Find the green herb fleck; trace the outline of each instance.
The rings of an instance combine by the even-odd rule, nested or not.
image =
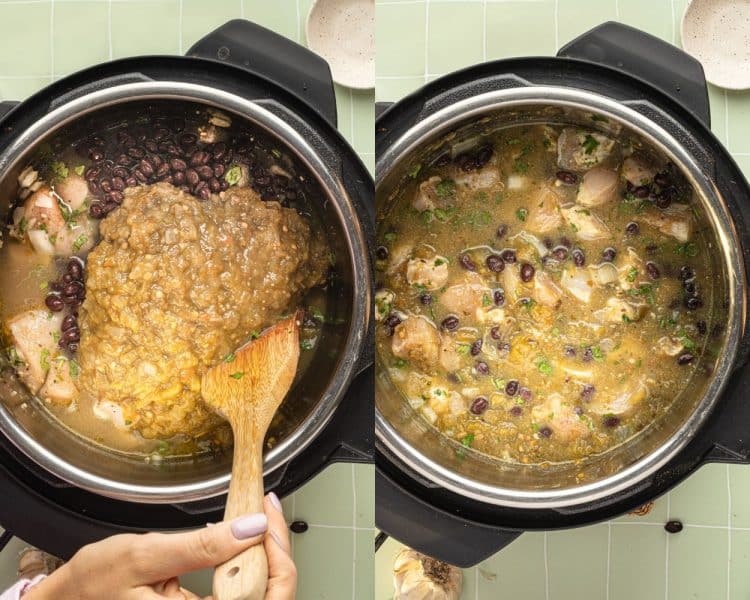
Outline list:
[[[635,267],[631,267],[628,272],[626,278],[628,282],[634,282],[638,275],[638,271]]]
[[[398,358],[393,364],[393,366],[400,369],[406,367],[408,364],[408,362],[402,358]]]
[[[688,337],[684,335],[679,338],[679,339],[685,349],[689,350],[693,350],[697,347],[696,346],[695,342],[693,341]]]
[[[74,168],[74,171],[77,175],[82,176],[85,170],[85,166],[83,165],[79,165]]]
[[[687,242],[677,246],[674,252],[679,255],[690,257],[694,257],[698,255],[699,249],[697,245],[693,242]]]
[[[446,262],[446,261],[440,258],[438,258],[434,260],[434,266],[440,266],[447,263]]]
[[[422,166],[421,164],[416,164],[409,172],[409,174],[413,179],[417,177],[420,171]]]
[[[628,315],[623,314],[622,317],[623,322],[627,324],[629,324],[633,322],[634,321],[627,316]]]
[[[429,226],[433,219],[434,218],[433,211],[429,210],[424,210],[420,215],[420,219],[424,225]]]
[[[542,356],[542,357],[537,358],[536,365],[540,373],[544,375],[551,375],[553,371],[553,368],[547,358]]]
[[[525,222],[528,215],[528,210],[525,208],[521,207],[516,210],[516,218],[520,221]]]
[[[591,347],[592,355],[595,360],[601,361],[605,358],[604,354],[601,349],[598,345],[595,345]]]
[[[451,179],[445,179],[438,183],[435,187],[435,192],[439,198],[444,199],[452,196],[455,194],[456,186],[455,182]]]
[[[468,344],[460,343],[462,344],[457,344],[456,350],[458,354],[465,355],[463,356],[469,355],[471,346],[472,345]]]
[[[302,350],[311,350],[313,347],[313,341],[309,339],[305,339],[301,341],[300,346]]]
[[[51,335],[53,339],[56,343],[59,342],[61,335],[59,331],[53,331],[51,334]]]
[[[242,169],[240,165],[235,165],[228,169],[224,176],[225,181],[231,186],[237,185],[242,177]]]
[[[232,352],[223,357],[223,362],[228,363],[229,363],[233,362],[236,358],[236,353]]]
[[[60,180],[64,179],[69,175],[69,170],[65,163],[59,161],[51,163],[51,168],[55,179]]]
[[[520,174],[525,174],[528,172],[529,166],[527,162],[520,157],[514,160],[513,165],[513,170]]]
[[[506,382],[501,378],[497,377],[493,377],[492,382],[495,388],[499,391],[503,391],[505,390]]]
[[[78,377],[79,371],[79,366],[77,362],[73,359],[70,359],[68,364],[70,376],[74,378]]]
[[[230,377],[237,380],[241,379],[245,374],[246,373],[242,371],[238,371],[229,375],[229,377]]]
[[[595,149],[599,146],[599,142],[591,135],[587,134],[584,141],[583,146],[585,153],[589,155],[592,154]]]
[[[461,439],[461,443],[464,447],[469,448],[471,447],[473,442],[475,438],[475,434],[468,434]]]
[[[41,350],[40,357],[40,362],[41,366],[46,373],[50,368],[50,350],[45,348]]]
[[[486,307],[491,305],[492,301],[488,293],[484,293],[482,299],[482,307]]]
[[[397,234],[394,232],[389,232],[383,235],[384,240],[390,244],[392,244],[397,238]]]
[[[157,452],[161,455],[165,455],[169,452],[170,448],[170,446],[168,442],[164,441],[160,441],[157,448]]]
[[[88,240],[87,236],[82,234],[77,238],[73,244],[73,249],[77,252],[86,244]]]

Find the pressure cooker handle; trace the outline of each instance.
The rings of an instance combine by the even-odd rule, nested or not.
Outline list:
[[[375,496],[377,500],[375,508],[376,527],[407,546],[434,558],[462,568],[467,568],[475,565],[502,549],[521,535],[520,531],[500,529],[470,522],[460,516],[444,512],[418,499],[389,478],[381,471],[377,469],[375,483]]]
[[[15,101],[4,101],[0,103],[0,121],[12,110],[21,102]]]
[[[308,49],[274,32],[249,21],[237,19],[228,22],[201,39],[188,50],[187,55],[231,64],[254,74],[270,80],[305,101],[336,128],[337,120],[336,102],[330,68],[326,61]]]
[[[643,81],[655,87],[684,107],[710,128],[710,112],[707,86],[703,69],[700,62],[677,47],[635,28],[615,22],[607,22],[583,34],[561,48],[556,55],[589,61],[613,68]]]

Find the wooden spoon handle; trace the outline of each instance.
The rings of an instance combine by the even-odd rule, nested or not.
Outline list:
[[[234,427],[234,454],[232,472],[228,499],[225,510],[225,520],[232,520],[243,515],[264,512],[263,499],[264,493],[262,467],[262,454],[263,432],[254,433],[253,427]],[[263,600],[266,594],[268,569],[266,553],[262,541],[214,569],[213,596],[214,600]]]

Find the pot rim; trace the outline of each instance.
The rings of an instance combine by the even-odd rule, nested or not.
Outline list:
[[[144,100],[168,100],[197,102],[234,113],[262,128],[288,145],[326,191],[345,233],[353,279],[354,298],[348,335],[340,356],[338,367],[311,415],[284,440],[265,454],[263,473],[268,474],[295,458],[305,449],[329,422],[354,375],[368,327],[371,290],[367,246],[363,230],[343,182],[298,131],[278,116],[256,102],[226,91],[204,85],[169,81],[126,83],[91,92],[69,101],[54,109],[18,135],[0,156],[0,176],[12,169],[25,152],[40,139],[88,113],[115,105]],[[92,474],[59,457],[37,442],[18,424],[4,404],[0,403],[0,431],[25,455],[50,473],[79,488],[118,500],[145,503],[163,503],[196,501],[227,493],[231,473],[198,482],[170,485],[136,485]]]
[[[551,509],[592,503],[624,490],[654,474],[682,450],[704,423],[721,395],[733,367],[746,321],[747,305],[745,273],[739,237],[724,200],[713,182],[671,134],[647,117],[624,104],[602,95],[584,90],[544,85],[491,91],[462,99],[429,115],[410,127],[382,153],[376,165],[376,189],[398,165],[400,159],[419,147],[425,139],[447,131],[452,127],[473,117],[477,118],[493,110],[534,105],[546,105],[581,109],[605,115],[635,131],[685,169],[690,183],[706,200],[704,208],[717,235],[726,266],[730,306],[725,347],[703,397],[687,420],[661,446],[614,474],[585,485],[545,490],[521,490],[482,483],[459,474],[431,459],[408,443],[383,415],[378,407],[376,394],[375,419],[376,438],[413,471],[456,494],[489,504],[526,509]],[[376,352],[376,365],[382,369],[382,364]]]

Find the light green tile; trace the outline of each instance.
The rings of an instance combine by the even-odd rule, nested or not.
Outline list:
[[[617,0],[598,0],[594,2],[583,2],[572,0],[558,0],[558,40],[561,47],[583,33],[607,21],[616,20],[616,8]],[[621,0],[619,4],[626,4]]]
[[[297,19],[297,7],[296,2],[284,1],[269,2],[268,0],[243,0],[244,4],[244,12],[245,18],[287,37],[295,41],[299,41],[301,37]]]
[[[727,104],[724,91],[708,83],[708,88],[711,118],[711,127],[712,131],[722,143],[726,145],[727,137],[727,129],[726,110]]]
[[[486,14],[487,27],[486,38],[487,60],[516,56],[525,56],[550,55],[556,53],[555,40],[554,2],[543,0],[538,2],[514,1],[487,3]]]
[[[378,75],[397,76],[413,76],[424,74],[425,48],[425,7],[420,3],[414,4],[397,4],[377,5],[376,10],[376,70]]]
[[[668,579],[669,593],[668,600],[714,600],[726,598],[728,539],[728,530],[695,528],[686,528],[680,533],[669,536],[669,568]]]
[[[574,530],[548,533],[549,584],[555,599],[582,598],[604,598],[606,585],[607,533],[607,525],[595,525]]]
[[[391,79],[387,78],[380,78],[376,79],[376,101],[396,101],[416,90],[424,85],[424,78],[421,74],[420,76]]]
[[[351,142],[352,128],[352,95],[349,89],[334,83],[337,108],[338,130],[347,140]]]
[[[112,36],[113,58],[119,58],[139,55],[158,54],[179,54],[179,3],[175,0],[133,0],[126,2],[112,2]]]
[[[11,76],[47,76],[52,71],[50,30],[51,10],[50,2],[41,2],[37,4],[0,4],[0,34],[2,38],[2,52],[0,52],[0,77]]]
[[[682,18],[688,5],[690,0],[674,0],[672,4],[674,8],[674,21],[675,33],[677,45],[681,45],[681,24]]]
[[[677,519],[690,524],[724,526],[728,525],[728,501],[726,465],[710,464],[700,469],[670,493],[671,501],[670,519]]]
[[[545,586],[544,574],[540,571],[544,564],[544,535],[539,533],[524,533],[518,539],[498,553],[478,565],[478,589],[480,598],[493,598],[501,596],[511,598],[544,598]]]
[[[725,92],[727,96],[727,104],[729,127],[728,146],[731,151],[738,152],[750,152],[750,92],[741,92],[729,90]]]
[[[427,62],[428,73],[447,73],[483,60],[483,31],[484,23],[483,4],[477,3],[440,2],[430,4],[429,15]],[[454,17],[460,13],[460,20]]]
[[[627,0],[619,3],[619,16],[618,20],[672,43],[673,41],[674,26],[672,22],[672,8],[670,2],[666,1],[642,0]]]
[[[364,164],[371,176],[374,176],[375,172],[375,156],[374,152],[369,154],[359,154],[360,159],[362,160]]]
[[[306,45],[306,36],[305,27],[309,13],[313,5],[315,0],[298,0],[299,8],[300,9],[299,16],[299,25],[301,34],[301,38],[302,42]]]
[[[750,471],[743,465],[729,465],[729,472],[730,491],[732,499],[731,527],[739,527],[750,528],[750,502],[744,500],[750,498]],[[744,161],[744,170],[746,174],[750,174],[750,157],[739,157],[743,159],[739,164],[742,169]]]
[[[50,84],[52,80],[50,76],[45,77],[17,79],[4,79],[0,76],[0,101],[18,101],[23,100]]]
[[[354,521],[352,490],[352,466],[347,464],[335,464],[327,468],[308,484],[296,492],[295,507],[295,519],[302,519],[310,524],[351,527]]]
[[[353,596],[353,576],[352,561],[354,540],[351,530],[310,528],[306,533],[295,535],[294,546],[294,558],[298,573],[298,588],[297,599],[302,600],[351,600]]]
[[[374,95],[372,91],[352,91],[353,107],[353,117],[352,142],[356,151],[366,153],[374,153],[374,121],[375,117],[374,104]]]
[[[197,595],[201,597],[209,596],[212,592],[212,585],[213,569],[204,569],[180,576],[180,580],[181,586]]]
[[[109,59],[108,20],[108,7],[106,3],[94,2],[59,3],[55,3],[54,23],[54,74],[57,78]]]
[[[745,600],[750,597],[750,571],[747,566],[750,565],[750,531],[733,531],[731,535],[731,548],[730,571],[729,585],[730,587],[729,600]]]
[[[374,514],[375,504],[375,476],[374,469],[368,465],[354,465],[354,472],[357,501],[355,511],[355,525],[358,527],[374,528],[375,524]]]
[[[655,500],[653,505],[648,514],[642,516],[630,514],[627,514],[617,518],[614,522],[666,522],[668,516],[667,513],[667,506],[666,495]]]
[[[213,0],[209,3],[204,0],[182,0],[182,44],[183,52],[187,52],[194,43],[228,21],[241,17],[241,0]]]
[[[295,494],[293,493],[286,497],[281,499],[282,507],[285,519],[289,522],[293,521],[295,517],[294,513],[295,499]]]
[[[610,580],[610,600],[663,600],[665,589],[665,570],[664,565],[666,541],[666,533],[662,527],[643,525],[613,525],[611,529]]]
[[[357,531],[354,547],[355,547],[354,559],[355,569],[355,593],[354,597],[358,600],[370,600],[374,599],[374,547],[373,535],[369,532],[363,531]]]

